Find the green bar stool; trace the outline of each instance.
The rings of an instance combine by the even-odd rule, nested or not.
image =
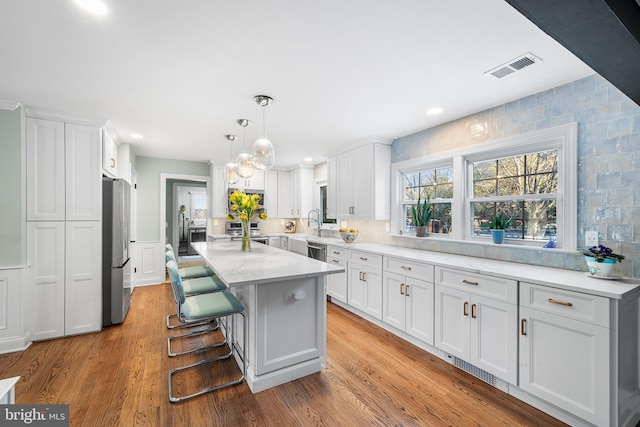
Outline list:
[[[178,402],[216,390],[243,382],[247,368],[247,361],[246,354],[240,355],[234,343],[234,324],[226,330],[224,342],[216,344],[217,347],[228,343],[229,352],[217,357],[203,360],[170,370],[168,378],[169,398],[172,403]],[[238,314],[243,316],[243,349],[247,349],[248,326],[244,306],[235,296],[228,292],[219,292],[192,296],[187,298],[184,291],[183,284],[177,272],[177,265],[173,262],[166,264],[170,272],[170,277],[177,279],[171,281],[175,296],[179,317],[184,323],[216,320],[229,317],[232,323]],[[174,396],[173,389],[173,376],[179,372],[232,357],[235,353],[243,361],[242,372],[239,378],[219,384],[212,385],[190,394],[182,396]],[[194,351],[206,348],[202,346]],[[194,352],[190,350],[188,354]],[[229,325],[230,321],[225,323]]]
[[[218,292],[224,291],[228,289],[226,285],[216,276],[207,276],[198,278],[186,280],[182,280],[183,287],[186,297],[202,294]],[[199,322],[194,324],[190,323],[182,323],[176,313],[167,315],[166,320],[167,329],[172,329],[196,326],[205,324],[210,322]],[[179,324],[172,323],[172,319],[178,319]]]
[[[208,266],[204,265],[202,266],[196,266],[180,268],[179,273],[182,279],[190,279],[202,277],[216,275]],[[165,261],[174,260],[177,264],[177,260],[173,251],[169,250],[166,250],[165,255]]]

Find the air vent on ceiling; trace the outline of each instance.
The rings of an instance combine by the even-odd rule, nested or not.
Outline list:
[[[484,73],[484,75],[491,78],[495,78],[499,79],[541,61],[541,59],[530,53],[528,53],[506,63]]]

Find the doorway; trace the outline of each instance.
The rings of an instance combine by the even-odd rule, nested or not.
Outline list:
[[[174,218],[167,218],[167,222],[171,228],[167,234],[171,236],[172,245],[177,251],[177,255],[184,257],[197,255],[190,245],[192,241],[206,241],[207,217],[207,202],[206,183],[195,181],[173,180],[169,180],[167,184],[171,184],[172,197],[171,208],[167,213],[171,212]]]

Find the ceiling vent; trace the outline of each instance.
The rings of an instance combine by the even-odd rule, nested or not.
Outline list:
[[[530,53],[528,53],[506,63],[484,73],[485,76],[492,78],[499,79],[511,74],[515,72],[523,69],[529,66],[541,61],[541,59]]]

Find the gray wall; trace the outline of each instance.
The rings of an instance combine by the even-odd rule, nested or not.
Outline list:
[[[209,164],[205,162],[182,161],[136,156],[137,186],[137,240],[141,242],[148,241],[159,241],[164,242],[164,232],[161,238],[159,221],[160,215],[160,177],[162,173],[203,176],[209,176]]]
[[[25,116],[22,106],[13,111],[4,110],[0,109],[0,147],[2,151],[0,158],[0,256],[0,267],[9,267],[22,265],[26,263],[26,161]]]
[[[392,163],[436,153],[573,122],[578,122],[578,238],[577,247],[584,247],[584,230],[598,230],[600,243],[610,247],[628,258],[618,266],[618,273],[625,276],[640,277],[640,107],[599,75],[595,75],[448,123],[397,139],[392,143]],[[542,250],[499,248],[493,245],[476,245],[448,242],[424,242],[422,247],[427,249],[571,269],[584,269],[582,258],[572,254]],[[483,133],[473,133],[481,127],[487,130]],[[399,238],[397,244],[405,244]]]

